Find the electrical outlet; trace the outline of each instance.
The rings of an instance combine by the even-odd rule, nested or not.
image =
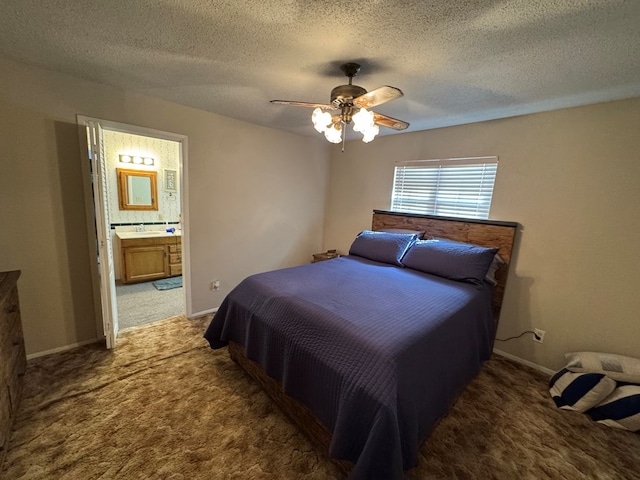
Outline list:
[[[220,288],[220,281],[218,280],[213,280],[210,284],[210,290],[214,291],[218,291]]]
[[[533,340],[539,343],[543,343],[544,337],[546,332],[543,330],[539,329],[535,328],[537,329],[534,329],[534,333]]]

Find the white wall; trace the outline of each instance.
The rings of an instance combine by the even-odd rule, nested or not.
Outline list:
[[[147,97],[0,58],[0,155],[3,173],[0,177],[0,270],[21,269],[23,274],[18,282],[27,353],[34,354],[90,340],[97,337],[90,273],[90,257],[80,158],[80,148],[76,114],[188,135],[188,193],[191,266],[192,312],[200,312],[216,307],[232,287],[250,273],[308,262],[312,253],[321,250],[325,199],[328,177],[328,146],[323,140],[296,136]],[[207,288],[212,277],[221,280],[221,290],[215,294]]]
[[[357,232],[371,226],[372,209],[389,209],[395,161],[421,159],[498,155],[499,164],[490,218],[518,222],[523,226],[518,238],[498,332],[498,337],[508,337],[535,327],[547,331],[543,344],[533,343],[530,335],[505,343],[497,343],[496,348],[547,368],[556,369],[564,365],[563,353],[571,351],[592,350],[640,356],[640,296],[637,292],[637,276],[640,271],[640,250],[637,245],[640,235],[640,98],[421,132],[380,137],[368,146],[356,141],[347,143],[345,154],[334,150],[325,229],[325,248],[337,248],[345,253]]]

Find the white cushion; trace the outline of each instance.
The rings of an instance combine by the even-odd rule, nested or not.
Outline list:
[[[636,383],[640,384],[640,359],[620,355],[594,352],[577,352],[564,354],[568,362],[565,368],[576,373],[602,373],[615,380],[623,382]]]
[[[495,274],[497,271],[505,262],[499,254],[500,253],[496,253],[493,260],[491,265],[485,277],[485,280],[492,285],[497,286],[497,281],[495,278]]]

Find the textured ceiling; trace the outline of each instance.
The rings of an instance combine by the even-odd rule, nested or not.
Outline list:
[[[21,61],[219,114],[305,135],[319,135],[311,126],[309,109],[269,104],[270,98],[328,103],[331,88],[347,82],[338,65],[353,60],[363,65],[354,82],[369,90],[386,84],[401,88],[406,96],[375,108],[378,112],[411,122],[411,131],[636,96],[640,96],[640,0],[500,0],[362,1],[242,0],[211,1],[197,0],[149,0],[88,2],[84,0],[0,0],[0,54]],[[380,134],[393,132],[383,127]]]

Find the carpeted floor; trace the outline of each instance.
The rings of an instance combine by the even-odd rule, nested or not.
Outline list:
[[[308,442],[250,379],[229,359],[226,349],[212,351],[202,336],[208,318],[191,321],[179,317],[136,328],[120,335],[118,348],[111,353],[96,345],[31,360],[26,377],[26,388],[1,477],[8,479],[244,479],[331,479],[339,477],[331,462]],[[556,409],[548,395],[545,376],[495,355],[464,392],[421,450],[418,466],[408,473],[407,479],[640,479],[640,435],[619,431],[591,422],[585,415]]]
[[[119,329],[122,330],[185,314],[184,297],[184,288],[178,288],[163,290],[158,290],[151,281],[132,284],[116,284],[116,291]]]

